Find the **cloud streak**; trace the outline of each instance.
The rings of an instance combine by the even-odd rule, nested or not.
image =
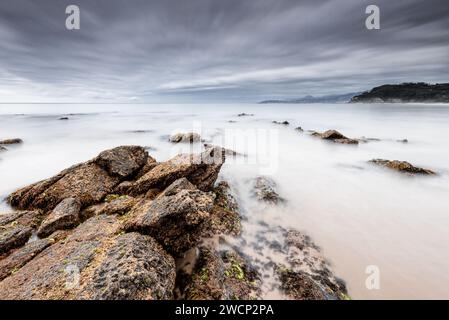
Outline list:
[[[288,98],[311,94],[316,95],[360,91],[382,83],[408,81],[446,82],[449,65],[449,7],[444,0],[376,1],[381,10],[381,31],[369,31],[364,28],[365,8],[371,2],[358,0],[342,1],[331,0],[313,1],[284,0],[276,1],[229,0],[225,1],[207,0],[184,1],[166,0],[145,1],[97,0],[70,1],[62,0],[9,0],[0,2],[0,102],[84,101],[151,102],[251,101],[283,97]],[[76,3],[81,8],[81,31],[69,31],[65,29],[65,6]]]

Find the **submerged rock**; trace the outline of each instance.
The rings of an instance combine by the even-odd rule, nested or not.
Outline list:
[[[253,114],[241,113],[237,115],[238,117],[253,116],[255,115]]]
[[[171,136],[170,135],[169,141],[173,143],[192,143],[201,141],[201,138],[199,134],[198,133],[190,132],[188,133],[178,133]]]
[[[0,140],[0,145],[4,145],[19,144],[23,142],[23,140],[18,138],[12,138],[14,139],[10,139]]]
[[[253,183],[253,193],[257,198],[258,200],[266,202],[272,204],[277,204],[285,201],[278,193],[276,190],[277,186],[274,180],[270,178],[261,176],[256,178]]]
[[[302,127],[298,126],[300,127],[296,127],[295,130],[299,132],[303,132],[304,131]]]
[[[235,250],[229,250],[218,252],[205,246],[199,247],[199,255],[192,274],[187,286],[184,288],[185,294],[185,298],[189,300],[253,300],[260,297],[261,278],[259,273],[240,255]]]
[[[281,267],[277,270],[286,293],[296,299],[308,298],[306,294],[311,294],[310,298],[314,299],[318,298],[327,299],[345,299],[347,296],[347,290],[344,282],[333,274],[327,261],[320,251],[319,247],[314,244],[310,237],[296,230],[286,230],[284,243],[287,254],[286,260],[289,264],[290,268]],[[304,287],[302,292],[301,286],[308,286],[309,288]],[[294,281],[297,281],[301,284],[295,284]]]
[[[53,210],[44,220],[41,224],[36,234],[40,237],[45,237],[57,230],[72,228],[78,224],[80,220],[79,213],[81,209],[81,203],[77,199],[73,198],[67,198],[60,202]]]
[[[281,121],[283,122],[279,121],[274,121],[271,123],[282,125],[288,125],[291,124],[287,121]]]
[[[296,272],[292,270],[281,267],[277,269],[277,273],[280,279],[281,284],[280,289],[286,294],[288,298],[296,300],[326,300],[326,295],[317,283],[311,279],[311,278],[308,274],[301,272]]]
[[[431,170],[413,166],[413,165],[408,162],[404,161],[392,160],[378,159],[374,159],[369,161],[369,162],[374,164],[401,172],[409,174],[433,175],[437,174],[435,172]]]
[[[7,151],[7,148],[2,146],[0,146],[0,151]]]
[[[334,141],[333,142],[344,144],[358,144],[360,140],[348,138],[339,132],[335,130],[329,130],[322,133],[316,132],[312,132],[312,136],[316,136],[324,140]]]
[[[69,118],[67,117],[61,117],[57,120],[69,120]]]

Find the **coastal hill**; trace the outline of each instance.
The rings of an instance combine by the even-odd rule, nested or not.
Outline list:
[[[429,84],[420,82],[422,83],[406,83],[395,85],[388,84],[373,88],[371,91],[368,91],[355,96],[349,101],[352,103],[381,103],[386,102],[390,103],[401,102],[418,102],[441,103],[449,103],[449,83],[437,84]]]
[[[304,97],[300,98],[285,100],[267,100],[259,102],[260,104],[281,103],[346,103],[350,101],[352,97],[353,97],[359,93],[346,93],[348,94],[334,95],[328,95],[316,97],[314,96],[308,95]]]

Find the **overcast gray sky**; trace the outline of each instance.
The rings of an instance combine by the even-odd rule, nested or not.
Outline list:
[[[375,1],[353,0],[84,0],[1,0],[0,5],[0,102],[106,102],[110,101],[125,102],[245,102],[276,98],[286,98],[363,91],[379,84],[412,81],[449,82],[449,0],[381,0]],[[65,29],[65,7],[70,4],[77,4],[81,10],[81,30],[71,31]],[[381,30],[370,31],[365,28],[365,8],[370,4],[379,5],[381,12]]]

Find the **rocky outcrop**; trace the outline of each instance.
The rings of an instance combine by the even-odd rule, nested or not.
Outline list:
[[[139,147],[127,146],[104,151],[92,160],[74,166],[51,178],[16,191],[9,198],[11,204],[23,208],[42,208],[34,210],[18,211],[0,216],[0,299],[170,299],[174,298],[201,299],[255,299],[263,297],[261,276],[253,261],[234,246],[220,247],[222,242],[242,232],[240,210],[229,184],[224,181],[215,183],[226,154],[224,148],[212,147],[199,154],[182,154],[160,164]],[[285,260],[294,273],[279,274],[285,289],[291,291],[292,297],[338,298],[344,287],[336,280],[307,238],[288,234],[284,245],[269,242],[266,246],[288,251]],[[275,204],[284,201],[277,192],[275,183],[267,178],[260,177],[254,181],[254,195],[263,201]],[[181,265],[193,251],[195,258],[188,273]]]
[[[371,90],[355,96],[349,101],[353,103],[382,103],[413,102],[436,103],[449,103],[449,83],[436,84],[418,83],[402,83],[404,84],[392,85],[384,85],[376,87]]]
[[[96,158],[90,161],[73,166],[65,170],[53,177],[18,190],[10,195],[8,200],[12,206],[21,209],[29,209],[40,208],[47,211],[51,210],[64,199],[72,197],[77,199],[83,207],[99,202],[108,194],[112,192],[114,188],[120,181],[138,171],[147,161],[148,154],[142,147],[128,146],[116,148],[103,152]]]
[[[53,210],[43,221],[38,229],[37,234],[40,237],[45,237],[57,230],[72,228],[78,224],[80,220],[79,213],[81,209],[81,203],[77,199],[73,198],[67,198],[60,202]]]
[[[358,144],[360,140],[354,139],[352,139],[345,136],[339,132],[335,130],[329,130],[322,133],[316,132],[312,132],[312,136],[318,137],[324,140],[332,141],[332,142],[344,144]]]
[[[404,161],[392,160],[378,159],[374,159],[369,161],[371,163],[384,167],[404,173],[414,175],[416,174],[421,175],[433,175],[437,174],[434,171],[427,169],[413,166],[413,165],[408,162]]]
[[[8,139],[0,140],[0,145],[4,145],[19,144],[23,142],[23,140],[18,138],[14,138],[12,139]]]
[[[261,201],[271,204],[278,204],[286,201],[280,196],[276,190],[277,186],[275,181],[270,178],[261,176],[256,178],[253,182],[253,193],[256,198]]]
[[[233,250],[228,250],[219,252],[207,247],[203,246],[199,248],[199,255],[193,272],[188,281],[188,285],[184,288],[185,294],[185,298],[191,300],[252,300],[260,297],[261,276],[240,254]]]
[[[171,136],[170,135],[169,141],[173,143],[189,143],[200,142],[201,140],[201,138],[199,134],[198,133],[190,132],[188,133],[178,133]]]

